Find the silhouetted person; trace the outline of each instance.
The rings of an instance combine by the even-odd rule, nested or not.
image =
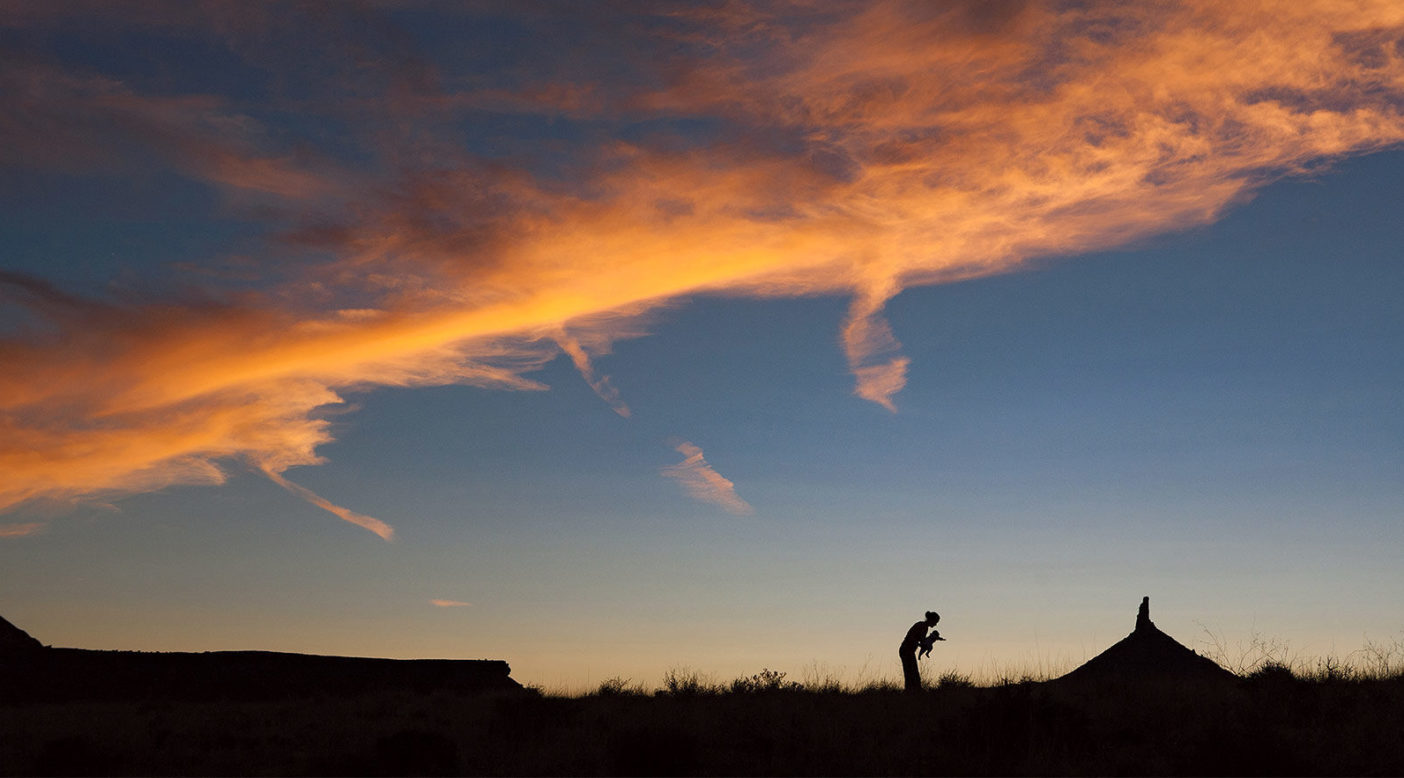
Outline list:
[[[936,612],[928,611],[925,615],[925,620],[915,623],[908,631],[899,647],[899,656],[903,667],[904,683],[906,691],[918,691],[922,687],[918,668],[917,655],[917,648],[927,641],[927,630],[934,627],[939,621],[940,617]],[[938,633],[933,640],[943,640]]]

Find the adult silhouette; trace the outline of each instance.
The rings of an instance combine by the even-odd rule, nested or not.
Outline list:
[[[907,691],[918,691],[921,687],[921,681],[918,668],[917,655],[917,649],[927,636],[927,629],[935,627],[941,618],[936,612],[927,611],[923,621],[916,622],[907,632],[899,647],[899,655],[902,664],[904,679],[904,686]]]

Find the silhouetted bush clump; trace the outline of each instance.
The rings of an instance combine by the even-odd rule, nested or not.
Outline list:
[[[635,684],[629,679],[616,676],[602,681],[595,691],[595,696],[603,697],[640,696],[647,694],[642,684]]]
[[[786,680],[786,673],[767,669],[763,669],[760,673],[748,677],[734,679],[729,686],[730,692],[739,694],[790,691],[802,691],[805,687],[799,683]]]

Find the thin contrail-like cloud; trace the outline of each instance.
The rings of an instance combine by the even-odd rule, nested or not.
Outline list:
[[[595,370],[589,356],[579,342],[563,332],[554,339],[569,357],[586,382],[602,400],[609,404],[616,413],[626,418],[632,415],[627,404],[621,399],[619,391],[611,384],[609,376],[598,374]]]
[[[673,447],[685,457],[682,462],[662,468],[662,475],[676,480],[691,497],[700,501],[714,504],[735,515],[748,515],[754,513],[754,508],[736,494],[734,483],[717,472],[705,459],[701,448],[687,441],[680,441]]]
[[[1212,222],[1270,181],[1404,142],[1404,6],[1393,0],[1136,3],[755,3],[647,8],[619,24],[583,25],[573,9],[521,18],[563,45],[533,49],[518,68],[460,75],[429,51],[408,51],[387,16],[325,32],[315,15],[270,13],[262,6],[82,7],[88,30],[207,37],[277,75],[268,112],[229,94],[171,94],[82,66],[8,53],[0,63],[0,164],[68,174],[138,175],[146,165],[202,182],[277,229],[263,256],[188,259],[195,273],[170,286],[98,299],[14,272],[0,272],[0,302],[18,312],[0,342],[0,512],[34,499],[99,500],[181,484],[223,484],[230,462],[256,469],[336,515],[387,537],[390,528],[286,482],[288,468],[320,463],[317,448],[333,438],[324,414],[351,389],[457,383],[516,390],[545,388],[528,375],[563,352],[617,413],[628,409],[590,360],[616,339],[640,335],[637,316],[694,294],[770,297],[840,294],[853,301],[836,331],[859,397],[895,411],[910,361],[883,315],[886,303],[907,288],[1013,271],[1030,259],[1087,252]],[[555,145],[507,138],[485,151],[462,133],[475,119],[507,115],[571,127]],[[21,2],[0,26],[62,29],[76,11]],[[279,125],[278,110],[345,126],[344,151]],[[447,29],[482,10],[441,9]],[[348,4],[327,14],[377,14]],[[237,270],[240,282],[226,289],[216,280]],[[305,35],[318,46],[282,45]]]
[[[444,608],[472,607],[472,603],[449,599],[432,599],[428,602],[437,607]]]
[[[289,481],[281,475],[270,470],[263,470],[264,474],[275,483],[315,506],[323,509],[351,523],[369,530],[388,542],[394,539],[394,530],[386,523],[376,518],[355,512],[331,502],[304,487]]]

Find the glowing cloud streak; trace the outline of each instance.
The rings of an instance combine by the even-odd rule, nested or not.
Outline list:
[[[472,603],[448,599],[431,599],[430,602],[434,606],[442,608],[448,608],[471,607]]]
[[[319,463],[316,448],[332,438],[321,412],[349,389],[458,383],[517,390],[545,388],[524,376],[562,352],[617,413],[629,410],[591,361],[615,339],[640,335],[635,316],[690,294],[852,296],[838,336],[859,396],[893,411],[910,362],[883,316],[884,304],[906,288],[1011,271],[1029,259],[1086,252],[1210,222],[1267,182],[1404,141],[1404,7],[1392,0],[1203,1],[1171,4],[920,3],[729,5],[722,10],[670,7],[578,44],[614,53],[638,51],[635,78],[610,80],[606,59],[575,51],[474,89],[440,90],[407,59],[386,58],[384,87],[337,103],[375,167],[336,163],[331,152],[303,159],[217,95],[147,95],[112,78],[26,62],[0,69],[0,147],[15,150],[6,164],[103,169],[138,148],[180,173],[237,195],[275,198],[278,218],[295,225],[276,249],[331,257],[276,276],[256,294],[210,291],[203,301],[81,299],[32,278],[0,272],[0,293],[28,317],[0,343],[0,511],[34,499],[101,499],[179,484],[224,482],[223,462],[239,461],[341,517],[389,538],[388,525],[337,506],[281,478],[289,467]],[[453,129],[482,111],[513,112],[585,127],[565,157],[478,157]],[[674,478],[732,510],[746,504],[691,451]],[[636,137],[596,129],[697,119],[715,130]],[[347,86],[309,70],[307,89],[339,97]],[[221,19],[220,30],[278,21]],[[179,22],[207,35],[195,11]],[[54,18],[34,5],[25,17],[46,23]]]
[[[664,476],[675,479],[691,497],[697,500],[717,505],[729,512],[738,515],[748,515],[754,513],[754,508],[736,494],[733,482],[719,474],[705,459],[701,448],[687,441],[679,441],[674,448],[686,458],[681,463],[664,467],[661,471]]]
[[[556,337],[556,341],[571,360],[584,379],[600,398],[610,405],[613,410],[622,417],[629,417],[631,412],[627,404],[623,402],[617,389],[610,382],[609,376],[597,374],[588,355],[578,341],[563,333]]]
[[[265,470],[264,473],[277,484],[308,502],[333,514],[351,523],[362,527],[389,541],[394,539],[394,532],[391,527],[379,519],[354,512],[332,503],[306,488],[294,483],[290,482],[280,475],[270,470]]]

